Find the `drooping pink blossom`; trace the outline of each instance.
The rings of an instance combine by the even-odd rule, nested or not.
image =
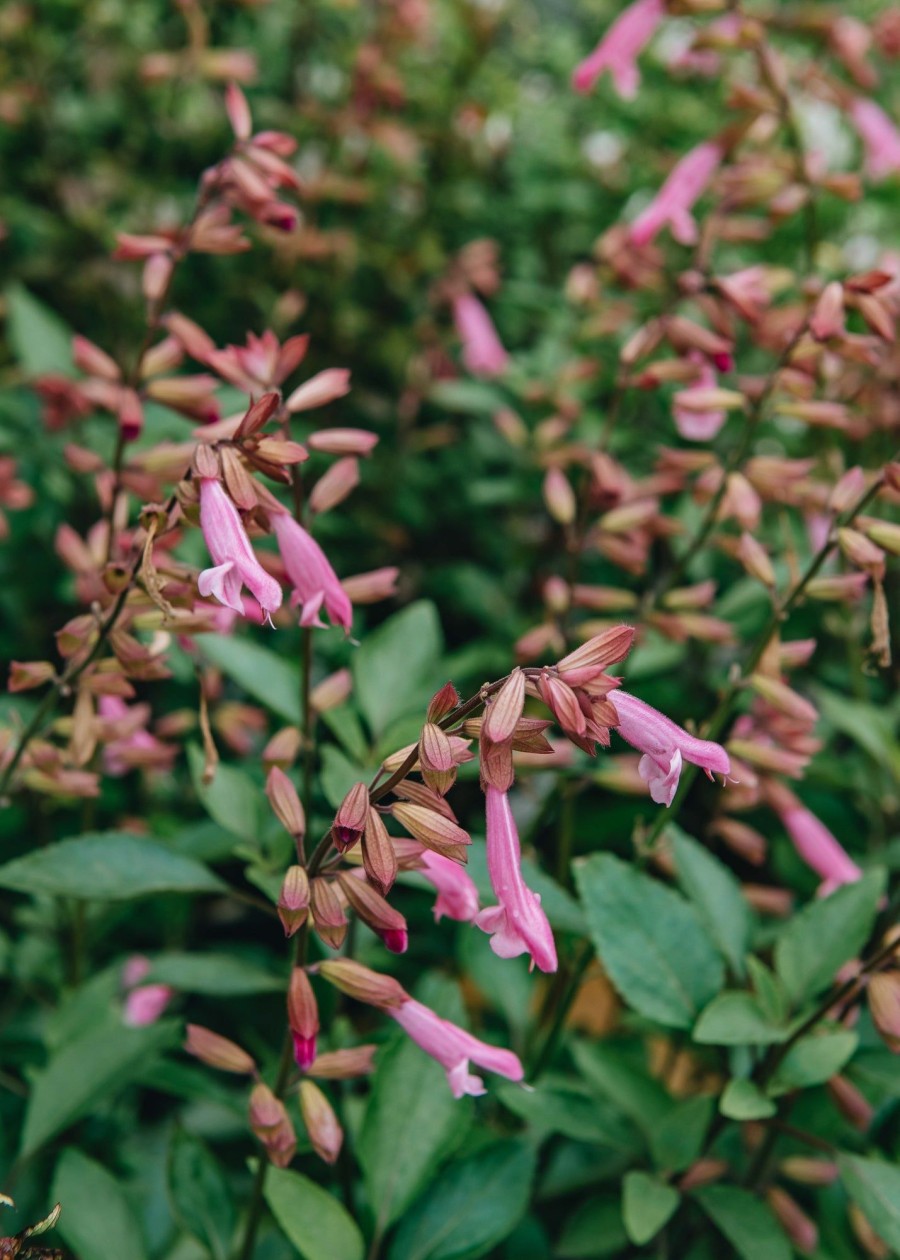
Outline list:
[[[499,904],[482,911],[475,920],[477,926],[491,934],[491,948],[500,957],[509,958],[529,952],[533,964],[546,973],[557,970],[557,956],[552,930],[540,903],[540,896],[527,887],[521,874],[521,848],[507,793],[488,785],[486,789],[487,848],[488,867],[491,884]]]
[[[774,803],[784,826],[802,860],[824,881],[819,891],[821,895],[826,895],[844,884],[855,882],[861,878],[862,871],[827,827],[786,788],[783,801],[780,793]]]
[[[710,441],[716,436],[726,421],[726,413],[724,409],[708,410],[697,410],[688,405],[695,391],[714,389],[718,387],[718,379],[712,366],[703,355],[695,351],[688,356],[698,364],[698,375],[692,384],[686,389],[675,393],[672,400],[675,426],[681,437],[690,441]]]
[[[422,867],[421,874],[435,886],[438,895],[433,908],[436,922],[444,916],[460,922],[473,922],[479,912],[479,898],[476,886],[464,868],[458,863],[431,850],[423,849],[421,856]]]
[[[293,607],[301,606],[301,625],[324,626],[319,614],[323,606],[333,624],[342,626],[349,634],[352,622],[352,605],[324,552],[306,530],[287,513],[273,513],[271,520],[285,568],[294,589],[290,602]]]
[[[871,99],[856,97],[850,105],[850,116],[859,134],[865,149],[865,167],[867,175],[874,181],[883,180],[895,171],[900,171],[900,133],[890,117]]]
[[[500,375],[505,371],[509,361],[509,357],[499,338],[495,327],[485,307],[472,293],[464,293],[453,299],[453,315],[457,331],[462,343],[462,356],[464,365],[472,375],[487,378]]]
[[[665,16],[664,0],[635,0],[615,20],[592,53],[575,67],[572,76],[572,87],[583,95],[590,92],[603,72],[609,70],[618,95],[626,99],[633,99],[641,82],[636,60]]]
[[[697,228],[691,212],[693,205],[703,193],[722,160],[723,153],[719,144],[708,141],[697,145],[677,163],[653,200],[640,214],[630,227],[630,238],[635,245],[642,246],[651,242],[667,222],[670,226],[672,234],[679,243],[686,245],[696,244]]]
[[[257,600],[264,614],[268,616],[282,604],[282,591],[279,583],[263,569],[253,550],[237,509],[220,482],[214,477],[202,477],[200,484],[200,520],[204,539],[215,565],[199,574],[198,587],[201,595],[213,598],[242,615],[244,607],[241,597],[241,589],[245,584]]]
[[[145,984],[140,983],[153,967],[150,960],[142,955],[134,955],[126,961],[122,971],[122,984],[127,991],[122,1021],[129,1027],[139,1027],[151,1024],[158,1020],[171,1001],[174,991],[169,986],[157,983]]]
[[[617,690],[608,696],[619,716],[618,734],[643,754],[638,767],[641,777],[647,782],[653,802],[670,805],[678,785],[684,761],[699,765],[711,779],[714,772],[728,775],[731,763],[725,749],[717,743],[693,736],[656,709],[626,692]]]
[[[477,1096],[486,1093],[482,1079],[469,1071],[470,1061],[480,1067],[497,1073],[513,1081],[523,1080],[524,1072],[521,1062],[514,1053],[481,1041],[449,1021],[443,1019],[426,1006],[411,998],[396,1007],[388,1007],[386,1011],[420,1047],[444,1068],[454,1097],[459,1098],[466,1094]]]

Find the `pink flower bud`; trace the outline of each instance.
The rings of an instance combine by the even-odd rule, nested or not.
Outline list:
[[[347,428],[325,428],[311,434],[306,441],[311,450],[333,455],[351,455],[363,457],[369,455],[379,440],[378,435],[366,430]]]
[[[364,922],[379,936],[390,951],[398,954],[406,952],[408,945],[408,932],[405,918],[389,904],[381,894],[364,879],[358,879],[352,874],[341,874],[338,878],[341,890],[350,905]]]
[[[343,1131],[330,1104],[320,1089],[309,1080],[302,1080],[299,1089],[299,1099],[301,1115],[311,1142],[316,1153],[323,1161],[329,1164],[335,1163],[339,1155],[343,1141]]]
[[[288,1021],[293,1040],[295,1060],[301,1071],[306,1071],[316,1058],[316,1040],[319,1029],[318,1009],[314,993],[306,972],[301,967],[295,967],[292,974],[287,997]]]
[[[332,837],[335,847],[342,853],[357,843],[366,827],[369,805],[368,788],[360,781],[351,788],[340,805],[332,825]]]
[[[296,389],[288,398],[285,405],[291,414],[323,406],[347,394],[350,389],[350,372],[346,369],[326,369],[308,380]]]
[[[371,1074],[374,1069],[374,1056],[377,1046],[369,1044],[341,1050],[320,1054],[308,1070],[308,1075],[321,1079],[331,1079],[342,1080]]]
[[[235,1043],[201,1026],[188,1023],[185,1050],[211,1067],[239,1074],[253,1074],[256,1070],[256,1065],[251,1056]]]
[[[149,984],[136,987],[128,993],[125,1000],[124,1023],[130,1027],[140,1027],[156,1023],[170,1003],[174,992],[169,986],[161,984]]]
[[[336,959],[323,961],[318,966],[319,974],[343,993],[359,1001],[385,1009],[396,1007],[408,999],[401,985],[391,977],[383,975],[349,959]]]
[[[236,139],[243,141],[249,139],[252,131],[252,120],[248,103],[244,94],[235,82],[231,82],[226,86],[225,97],[225,107],[228,118]]]
[[[308,916],[311,895],[309,882],[306,870],[302,866],[294,865],[288,868],[283,881],[277,905],[278,915],[287,938],[293,936],[306,921]]]
[[[96,376],[109,381],[118,381],[121,375],[119,367],[111,357],[93,343],[83,336],[77,334],[72,337],[72,350],[73,362],[78,369],[89,376]]]
[[[863,98],[855,98],[850,105],[850,117],[862,140],[865,150],[866,174],[874,181],[881,181],[895,171],[900,170],[900,133],[886,113],[874,101]]]
[[[364,868],[369,881],[383,897],[387,896],[396,879],[398,868],[397,855],[381,814],[375,808],[369,806],[366,827],[362,843],[362,849]]]
[[[463,347],[462,356],[464,365],[471,375],[488,378],[501,375],[507,368],[509,357],[500,340],[493,323],[486,309],[474,295],[466,292],[453,300],[453,313],[455,325]]]
[[[274,766],[270,769],[266,782],[266,792],[274,813],[286,830],[294,837],[295,841],[301,841],[305,833],[306,826],[305,813],[295,788],[283,771]]]
[[[573,489],[561,468],[553,467],[545,475],[543,486],[543,497],[549,513],[556,522],[564,526],[571,525],[575,520],[577,509],[577,503]]]
[[[348,599],[354,604],[369,604],[389,598],[396,594],[397,580],[400,571],[395,567],[386,567],[346,578],[341,581],[341,586]]]
[[[359,483],[359,466],[356,457],[348,456],[335,462],[313,486],[308,502],[311,511],[316,514],[327,511],[344,501]]]
[[[265,1083],[258,1082],[251,1092],[249,1113],[251,1129],[264,1147],[271,1162],[277,1167],[283,1168],[289,1165],[296,1150],[296,1139],[293,1127],[283,1104]]]

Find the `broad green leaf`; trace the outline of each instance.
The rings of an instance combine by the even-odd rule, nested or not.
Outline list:
[[[777,1109],[776,1104],[750,1079],[734,1079],[729,1081],[719,1100],[719,1111],[726,1117],[740,1121],[769,1118],[774,1115]]]
[[[182,992],[189,992],[221,997],[236,997],[257,993],[282,991],[286,985],[284,979],[261,967],[236,956],[223,953],[200,954],[173,952],[157,955],[152,958],[152,969],[146,981],[167,984]]]
[[[701,919],[735,975],[741,979],[745,973],[745,958],[749,945],[751,921],[750,909],[737,880],[725,865],[674,824],[666,828],[672,835],[677,876],[680,884],[695,906]]]
[[[700,1009],[719,991],[725,978],[721,958],[694,910],[679,894],[609,854],[599,853],[575,864],[576,880],[586,911],[590,932],[603,966],[625,1000],[638,1012],[665,1025],[684,1029],[691,1025]]]
[[[196,1138],[179,1129],[174,1132],[169,1152],[168,1171],[168,1186],[176,1216],[186,1231],[201,1242],[215,1260],[227,1260],[236,1218],[234,1199],[222,1169],[208,1148]]]
[[[535,1153],[531,1147],[519,1141],[504,1141],[486,1148],[470,1158],[450,1164],[401,1221],[389,1252],[389,1260],[475,1260],[498,1245],[513,1230],[527,1208],[535,1164]]]
[[[438,381],[429,388],[428,397],[430,402],[447,410],[489,416],[505,403],[505,396],[502,390],[485,382],[461,379]]]
[[[706,1096],[700,1096],[670,1103],[669,1109],[649,1131],[650,1147],[655,1165],[661,1170],[679,1172],[690,1166],[701,1154],[709,1127],[714,1105],[713,1098]]]
[[[350,758],[361,764],[370,760],[372,755],[361,721],[355,709],[349,704],[343,704],[338,707],[321,712],[320,719],[336,737]]]
[[[427,601],[418,601],[391,617],[365,638],[353,659],[354,694],[373,734],[379,736],[394,719],[417,710],[443,682],[434,675],[444,641],[435,606]]]
[[[579,1041],[571,1048],[577,1065],[588,1082],[638,1126],[648,1137],[671,1108],[671,1100],[663,1087],[643,1069],[639,1057],[610,1047]]]
[[[841,1070],[852,1056],[858,1044],[858,1034],[850,1029],[820,1032],[803,1038],[793,1045],[779,1065],[769,1087],[771,1093],[775,1095],[824,1083]]]
[[[895,1251],[900,1251],[900,1167],[893,1163],[841,1153],[838,1160],[841,1177],[847,1192],[858,1205],[877,1234]]]
[[[620,1204],[612,1198],[603,1198],[593,1195],[566,1220],[554,1252],[555,1260],[602,1260],[606,1257],[615,1255],[625,1248],[628,1240],[623,1225]]]
[[[521,868],[523,877],[530,888],[541,897],[541,905],[552,927],[559,931],[565,931],[584,936],[587,931],[584,913],[580,905],[554,878],[541,868],[531,859],[526,857],[522,859]]]
[[[822,687],[816,687],[814,699],[826,721],[853,740],[896,778],[900,778],[900,747],[896,735],[896,717],[884,708],[871,703],[854,700],[843,693],[839,694]]]
[[[227,886],[205,866],[145,837],[125,832],[111,831],[85,834],[37,849],[0,867],[0,887],[37,895],[67,896],[92,900],[121,900],[164,892],[222,892]]]
[[[787,1020],[790,1009],[790,998],[782,982],[775,973],[753,954],[746,957],[746,965],[753,991],[760,1008],[766,1019],[775,1024],[780,1024]]]
[[[554,1133],[559,1133],[571,1139],[633,1152],[635,1145],[635,1134],[629,1123],[608,1104],[585,1092],[569,1089],[548,1087],[544,1082],[526,1090],[512,1083],[501,1082],[495,1092],[507,1108],[526,1121],[541,1137]]]
[[[364,1240],[357,1225],[337,1198],[312,1180],[293,1171],[269,1168],[265,1184],[265,1199],[277,1222],[289,1240],[305,1260],[364,1260]]]
[[[433,1175],[438,1163],[455,1148],[470,1117],[469,1105],[452,1097],[443,1070],[406,1037],[394,1041],[380,1055],[358,1142],[358,1154],[368,1195],[379,1227],[384,1230],[402,1214]]]
[[[57,1229],[72,1252],[82,1260],[145,1260],[146,1249],[137,1220],[117,1178],[104,1167],[71,1146],[64,1151],[57,1167],[50,1199],[61,1204],[62,1210]]]
[[[748,1191],[725,1185],[713,1185],[695,1191],[693,1196],[713,1222],[744,1260],[792,1260],[792,1248],[768,1207],[758,1198]]]
[[[775,950],[776,970],[795,1002],[813,998],[834,980],[835,974],[842,965],[860,952],[872,930],[879,902],[884,893],[885,871],[875,867],[856,882],[844,886],[828,896],[814,901],[793,917],[777,940]]]
[[[117,1090],[138,1076],[161,1051],[177,1044],[180,1036],[180,1024],[170,1020],[139,1028],[128,1028],[112,1016],[80,1037],[66,1044],[52,1056],[47,1064],[35,1077],[26,1112],[21,1142],[21,1155],[29,1155],[55,1135],[113,1096]]]
[[[772,1044],[783,1041],[788,1034],[788,1029],[772,1024],[765,1016],[756,998],[748,992],[734,991],[720,994],[702,1012],[693,1031],[693,1040],[698,1043],[719,1045]]]
[[[301,718],[300,693],[300,672],[298,664],[270,648],[265,647],[246,637],[225,635],[206,634],[195,636],[193,640],[204,657],[219,668],[249,695],[287,722],[297,725]]]
[[[677,1210],[680,1200],[679,1191],[645,1172],[636,1170],[626,1174],[623,1182],[622,1205],[622,1216],[628,1238],[638,1246],[642,1246],[653,1238]]]
[[[187,749],[189,766],[194,789],[204,809],[225,830],[258,848],[264,819],[269,811],[263,793],[245,772],[233,766],[221,763],[217,766],[213,780],[208,784],[203,783],[204,754],[198,745],[190,744]]]
[[[12,283],[6,287],[4,294],[6,305],[6,332],[15,357],[28,376],[56,373],[71,375],[73,368],[71,330],[55,313],[20,284]]]
[[[339,748],[332,744],[326,744],[322,749],[322,765],[320,775],[320,784],[327,800],[334,810],[337,810],[350,788],[359,781],[368,781],[372,776],[371,770],[367,770],[349,757]]]

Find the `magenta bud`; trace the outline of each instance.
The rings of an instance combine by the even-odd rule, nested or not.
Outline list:
[[[316,1057],[317,1039],[315,1033],[311,1036],[304,1036],[294,1031],[292,1035],[295,1062],[301,1071],[306,1072],[310,1068]]]

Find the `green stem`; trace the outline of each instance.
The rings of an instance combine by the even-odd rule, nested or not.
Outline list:
[[[549,1019],[549,1027],[543,1042],[533,1058],[527,1074],[528,1083],[534,1083],[546,1068],[551,1060],[571,1006],[579,989],[585,972],[593,956],[593,951],[589,942],[582,942],[578,956],[565,973],[558,973],[558,981],[549,990],[545,1009],[538,1018],[537,1027]]]

